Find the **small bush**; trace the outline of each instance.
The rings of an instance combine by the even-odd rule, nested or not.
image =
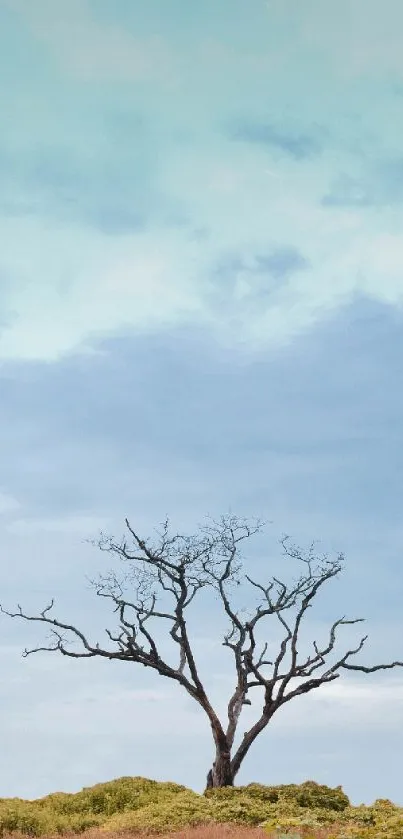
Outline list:
[[[239,825],[258,826],[270,815],[271,810],[269,806],[265,806],[261,803],[246,796],[238,797],[234,796],[232,800],[222,800],[218,799],[212,802],[211,809],[212,816],[216,822],[222,823],[231,822]]]
[[[205,790],[204,795],[205,797],[219,801],[226,800],[233,800],[242,797],[246,797],[252,800],[265,803],[276,803],[279,798],[279,787],[273,787],[261,785],[262,784],[253,783],[246,786],[232,787],[212,788]]]
[[[227,787],[219,789],[210,789],[205,791],[204,795],[210,798],[231,799],[235,796],[245,797],[264,803],[274,803],[290,799],[300,806],[308,808],[317,807],[340,812],[350,805],[348,797],[342,790],[341,786],[333,788],[318,784],[313,781],[307,781],[299,785],[295,784],[272,786],[266,786],[261,784],[253,783],[243,787]]]
[[[107,832],[123,831],[159,833],[205,823],[212,820],[209,804],[203,797],[191,791],[187,790],[172,797],[164,802],[157,803],[150,803],[146,806],[134,811],[129,811],[117,814],[107,820],[101,829]]]
[[[0,835],[3,836],[9,833],[18,831],[31,836],[39,836],[51,831],[53,826],[51,813],[40,810],[27,802],[16,802],[14,803],[6,803],[2,802],[0,805]]]
[[[152,802],[156,803],[167,800],[180,793],[186,791],[186,787],[170,782],[161,782],[140,777],[122,777],[122,778],[88,787],[75,794],[55,793],[37,801],[41,806],[50,807],[58,813],[97,813],[108,817],[118,812],[122,812],[128,809],[136,810],[145,806]]]
[[[92,827],[99,827],[103,819],[95,814],[87,813],[59,814],[49,808],[39,807],[34,802],[24,802],[17,805],[0,804],[0,836],[18,832],[30,836],[41,836],[49,834],[58,834],[70,832],[81,833]]]
[[[384,809],[384,808],[388,809],[392,808],[393,809],[398,809],[396,805],[388,799],[376,799],[372,807],[378,809]]]

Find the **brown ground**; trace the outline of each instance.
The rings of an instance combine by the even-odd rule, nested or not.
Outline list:
[[[284,833],[275,832],[271,834],[259,827],[250,827],[233,824],[208,824],[201,826],[189,827],[176,832],[158,834],[157,839],[278,839],[279,835],[284,838]],[[101,832],[96,828],[92,828],[78,835],[74,833],[65,833],[62,838],[59,834],[49,835],[40,839],[146,839],[150,839],[150,833],[134,833],[129,831],[109,833]],[[290,832],[290,839],[298,836],[302,839],[328,839],[329,833],[335,831],[335,826],[319,829],[314,832],[310,829],[298,828],[295,833]],[[4,834],[2,839],[27,839],[26,835],[14,833],[10,835]]]

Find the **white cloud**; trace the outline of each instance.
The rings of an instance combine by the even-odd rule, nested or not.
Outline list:
[[[194,266],[196,245],[178,241],[177,237],[143,235],[112,238],[93,233],[87,235],[80,231],[29,219],[4,221],[0,235],[6,272],[13,279],[4,295],[3,311],[11,318],[0,334],[0,358],[51,359],[77,348],[82,341],[125,327],[140,331],[175,324],[194,317],[201,308],[200,296],[194,293]],[[19,247],[24,240],[24,251]]]
[[[258,190],[244,193],[244,211],[227,219],[228,205],[238,198],[226,192],[231,181],[225,180],[225,190],[215,194],[212,216],[213,233],[209,240],[190,240],[186,230],[153,230],[133,236],[107,237],[28,219],[4,220],[0,236],[3,264],[11,282],[3,291],[6,321],[0,334],[0,357],[53,360],[100,336],[124,329],[141,332],[192,324],[210,327],[217,340],[231,347],[243,343],[246,349],[257,350],[284,344],[354,300],[357,294],[367,295],[378,301],[400,307],[403,300],[403,247],[400,234],[391,232],[376,219],[362,217],[348,210],[329,211],[316,205],[310,196],[292,196],[282,184],[283,196],[264,197]],[[238,254],[248,263],[254,255],[291,241],[311,263],[311,267],[279,282],[247,271],[235,272],[223,287],[223,279],[215,270],[225,254]],[[208,222],[207,207],[201,208],[202,222]],[[270,217],[270,238],[264,230]]]
[[[340,0],[337,4],[320,0],[309,0],[298,6],[291,0],[266,0],[267,14],[270,19],[284,22],[293,18],[298,45],[307,47],[310,53],[317,52],[328,61],[330,60],[336,74],[342,77],[353,76],[369,76],[392,73],[403,75],[403,59],[400,34],[403,21],[403,12],[400,0],[386,0],[381,4],[374,0]]]
[[[17,499],[10,495],[1,491],[0,492],[0,516],[15,512],[20,509],[21,506]]]
[[[45,732],[47,736],[52,732],[56,735],[70,726],[76,736],[81,733],[86,736],[97,735],[107,728],[109,737],[123,733],[124,721],[130,719],[130,735],[134,738],[141,738],[146,730],[152,730],[154,736],[166,734],[169,726],[173,726],[177,729],[181,721],[188,723],[187,715],[177,697],[172,696],[163,690],[150,690],[140,689],[111,691],[104,685],[98,685],[100,692],[97,696],[96,689],[91,689],[71,695],[67,698],[58,696],[55,702],[51,695],[43,698],[11,717],[9,724],[11,728],[18,728],[22,725],[29,725],[32,730]]]
[[[82,533],[86,534],[107,528],[109,523],[108,519],[103,519],[93,516],[77,515],[60,518],[34,518],[30,519],[18,518],[9,524],[6,529],[12,533],[20,533],[24,534],[37,533]]]
[[[148,674],[144,676],[135,667],[132,677],[137,684],[140,678],[151,686],[142,687],[126,687],[118,665],[112,687],[106,668],[97,667],[57,660],[50,656],[39,659],[35,657],[22,662],[15,647],[5,646],[0,651],[8,659],[7,664],[10,670],[10,692],[20,682],[30,683],[32,698],[28,707],[23,701],[7,719],[7,728],[19,729],[28,725],[31,730],[58,733],[71,729],[75,734],[96,735],[107,727],[109,737],[122,735],[126,729],[126,721],[130,718],[130,735],[134,741],[149,736],[167,736],[168,731],[183,731],[189,736],[205,733],[208,727],[204,714],[181,688],[159,677]],[[292,732],[302,728],[313,733],[326,729],[355,732],[370,731],[374,734],[402,727],[403,682],[393,679],[392,683],[374,683],[345,680],[341,676],[339,681],[324,686],[306,696],[295,698],[277,712],[269,725],[274,732]],[[210,676],[205,680],[208,696],[224,723],[226,719],[226,707],[234,680],[228,679],[226,685]],[[240,733],[255,723],[261,709],[262,692],[251,695],[254,704],[242,713]],[[125,678],[129,672],[125,667]]]
[[[374,733],[403,727],[403,683],[393,679],[392,683],[386,683],[386,677],[383,684],[375,683],[369,675],[366,682],[350,682],[341,674],[340,679],[332,683],[324,685],[306,696],[294,698],[274,716],[271,724],[277,731],[293,731],[302,727],[313,732],[331,726],[336,729],[356,732],[370,730]],[[248,709],[243,718],[242,726],[248,721],[252,724],[256,716],[257,703],[254,711]],[[292,686],[297,687],[297,679]]]
[[[336,701],[353,705],[355,703],[359,706],[367,705],[384,707],[385,703],[395,703],[400,706],[403,699],[403,682],[394,678],[392,684],[375,684],[370,682],[367,677],[367,682],[341,681],[336,681],[323,687],[323,696],[318,693],[313,692],[312,697],[315,701],[319,701],[323,700],[325,696]]]
[[[74,76],[89,81],[93,80],[100,81],[104,80],[122,82],[131,81],[164,80],[167,84],[175,78],[173,55],[161,38],[155,36],[139,39],[117,24],[106,26],[99,22],[92,14],[87,0],[69,0],[55,4],[52,0],[36,0],[35,4],[27,0],[6,0],[12,11],[20,14],[29,26],[37,38],[46,44],[57,61]]]

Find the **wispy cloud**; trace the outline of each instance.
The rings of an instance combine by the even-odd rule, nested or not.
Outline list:
[[[228,311],[230,307],[234,315],[238,310],[238,316],[246,318],[248,313],[249,317],[256,318],[258,309],[264,306],[271,307],[281,291],[285,282],[296,274],[309,268],[309,262],[297,249],[291,247],[279,247],[265,253],[249,254],[234,254],[223,256],[213,270],[213,275],[216,280],[211,295],[211,304],[213,308],[217,307],[223,311]]]
[[[117,167],[99,159],[96,170],[91,172],[91,161],[74,160],[66,149],[44,148],[38,152],[28,156],[23,160],[14,156],[2,161],[4,191],[0,203],[0,211],[9,217],[40,216],[56,219],[65,224],[88,224],[107,234],[125,233],[142,229],[147,221],[152,189],[132,171],[122,171],[122,161]]]
[[[6,492],[5,493],[0,491],[0,515],[14,513],[20,509],[20,504],[18,500],[11,495]]]
[[[231,123],[228,130],[228,135],[232,140],[255,144],[271,149],[275,149],[296,160],[301,161],[315,157],[321,153],[322,145],[319,131],[310,134],[284,129],[269,123],[247,120],[238,120]]]
[[[277,279],[285,278],[296,271],[305,270],[309,267],[309,261],[295,248],[290,247],[288,248],[280,248],[270,253],[257,255],[256,260],[257,270],[263,273],[271,274]]]
[[[323,205],[330,207],[400,207],[403,200],[403,158],[395,159],[391,158],[365,167],[361,176],[343,174],[338,176],[331,185],[329,190],[323,198]]]

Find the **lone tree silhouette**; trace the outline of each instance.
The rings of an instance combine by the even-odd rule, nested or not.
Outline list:
[[[298,659],[297,643],[301,622],[321,586],[341,572],[344,558],[342,554],[332,560],[323,555],[315,564],[314,545],[306,552],[290,544],[287,536],[280,540],[285,555],[304,564],[304,572],[290,587],[274,576],[268,586],[254,580],[247,574],[241,575],[242,567],[239,557],[239,544],[262,530],[263,524],[259,519],[251,523],[230,514],[201,527],[195,536],[170,535],[168,519],[163,525],[157,544],[142,540],[125,519],[127,533],[119,543],[101,533],[99,540],[91,543],[117,556],[129,565],[129,571],[120,580],[113,570],[90,582],[98,596],[110,599],[119,618],[119,632],[105,631],[115,648],[109,649],[91,644],[80,629],[49,616],[54,600],[37,616],[26,615],[18,604],[18,612],[0,611],[10,616],[52,625],[50,645],[23,651],[23,656],[40,651],[56,651],[73,658],[101,657],[141,664],[179,683],[208,715],[215,747],[215,759],[207,777],[207,788],[232,785],[242,763],[252,744],[269,723],[276,711],[292,699],[339,678],[341,669],[367,673],[403,666],[403,661],[369,666],[350,663],[350,658],[361,651],[368,636],[362,637],[355,649],[349,650],[321,673],[316,672],[325,667],[327,658],[334,649],[338,627],[362,622],[362,618],[348,620],[343,616],[331,625],[327,646],[321,648],[313,641],[314,651],[303,662]],[[206,586],[214,589],[231,626],[221,643],[233,652],[235,685],[227,707],[228,723],[222,723],[212,705],[200,677],[189,637],[185,613],[193,599]],[[259,651],[255,635],[258,624],[273,615],[285,632],[275,661],[266,659],[267,643]],[[259,603],[246,620],[241,620],[230,596],[231,583],[240,584],[242,578],[257,591]],[[252,704],[247,694],[258,687],[263,695],[258,717],[234,751],[234,741],[243,706]],[[179,665],[175,667],[161,656],[151,628],[152,619],[167,623],[172,641],[178,648]],[[80,641],[81,651],[68,650],[65,633]],[[157,608],[161,597],[171,603],[167,610]],[[128,600],[125,596],[128,581],[136,596]],[[292,621],[284,616],[295,606],[296,612]],[[291,689],[290,683],[295,679],[304,680]]]

